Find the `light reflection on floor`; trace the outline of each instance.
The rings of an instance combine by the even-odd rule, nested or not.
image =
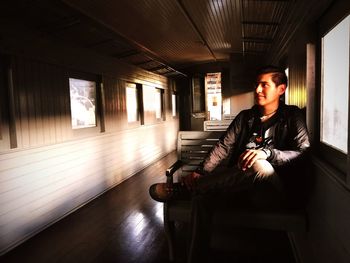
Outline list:
[[[155,208],[156,212],[155,214],[157,219],[159,220],[159,222],[163,224],[163,203],[157,202],[154,208]]]
[[[136,211],[132,214],[133,215],[128,216],[126,220],[127,220],[128,230],[131,230],[132,237],[136,240],[139,235],[144,229],[146,225],[145,221],[145,217],[142,212]]]

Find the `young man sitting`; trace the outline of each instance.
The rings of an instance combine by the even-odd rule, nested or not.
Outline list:
[[[287,77],[284,71],[277,67],[269,66],[263,68],[258,72],[255,85],[255,105],[250,109],[241,111],[230,125],[225,134],[213,148],[198,170],[183,178],[182,182],[174,185],[170,190],[166,183],[153,184],[150,188],[150,195],[155,200],[163,202],[173,199],[187,197],[191,198],[192,205],[191,218],[191,240],[189,254],[189,262],[202,262],[208,259],[206,253],[209,249],[211,216],[215,210],[223,207],[227,209],[235,209],[245,207],[251,207],[257,209],[272,209],[284,207],[289,199],[297,198],[298,190],[293,188],[296,181],[302,186],[304,178],[298,178],[302,173],[298,171],[300,162],[310,146],[308,134],[303,114],[298,107],[285,105],[280,99],[287,87]],[[226,167],[217,167],[221,162],[230,156],[230,165]]]

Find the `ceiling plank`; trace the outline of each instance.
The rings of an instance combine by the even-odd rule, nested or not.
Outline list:
[[[191,26],[192,26],[194,30],[198,35],[205,46],[206,46],[213,57],[214,61],[217,61],[217,59],[214,53],[207,42],[203,35],[201,33],[197,26],[186,9],[181,0],[176,0],[180,9],[188,21]]]

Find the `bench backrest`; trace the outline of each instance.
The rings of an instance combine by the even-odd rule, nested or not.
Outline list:
[[[186,164],[182,166],[181,176],[185,176],[195,170],[201,162],[202,162],[209,152],[218,141],[220,137],[224,134],[224,131],[180,131],[178,135],[177,150],[178,160],[182,160],[181,161]]]

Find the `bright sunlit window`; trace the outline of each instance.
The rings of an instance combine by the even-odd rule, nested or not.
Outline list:
[[[349,88],[349,39],[350,15],[338,24],[323,37],[322,42],[322,87],[321,110],[321,131],[320,138],[322,142],[344,153],[347,153],[348,137],[348,104],[349,96],[348,92]]]
[[[79,129],[83,128],[96,127],[96,82],[92,81],[89,81],[81,79],[69,78],[70,94],[71,117],[72,127],[74,129]]]
[[[176,117],[177,106],[176,105],[176,95],[174,94],[172,94],[172,116],[175,117]]]
[[[162,90],[156,88],[155,91],[155,107],[156,119],[162,119],[162,112],[163,106],[162,108],[163,101],[163,97],[162,99],[163,94]]]
[[[136,84],[132,83],[127,83],[126,90],[126,94],[127,114],[127,119],[129,123],[138,121],[139,114],[137,113],[139,112],[138,108],[137,89]]]

